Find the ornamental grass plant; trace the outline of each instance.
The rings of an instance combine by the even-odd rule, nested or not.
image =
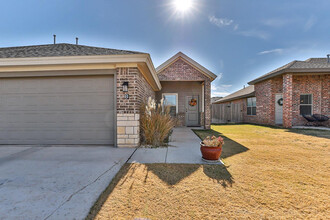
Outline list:
[[[158,105],[155,100],[149,97],[147,102],[141,104],[140,113],[141,111],[140,124],[140,129],[141,143],[144,145],[148,145],[154,147],[165,146],[169,136],[172,130],[175,125],[175,120],[170,114],[170,108],[165,106],[162,99]]]

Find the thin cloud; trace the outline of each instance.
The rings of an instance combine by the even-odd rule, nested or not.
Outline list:
[[[211,95],[212,97],[216,96],[220,96],[223,97],[229,94],[230,94],[229,89],[230,88],[233,86],[229,84],[220,84],[220,80],[222,76],[222,74],[221,73],[221,77],[216,79],[213,83],[212,81],[211,90]]]
[[[279,28],[290,24],[291,22],[292,24],[292,21],[287,19],[279,18],[271,18],[273,19],[269,19],[261,21],[261,23],[265,25],[266,26],[277,28]]]
[[[269,50],[267,50],[257,53],[260,55],[270,54],[275,53],[279,54],[283,52],[283,49],[279,48],[275,49]]]
[[[229,92],[212,92],[211,96],[214,97],[224,97],[230,94]]]
[[[247,37],[255,37],[266,40],[267,39],[271,36],[266,32],[258,30],[249,30],[247,31],[240,31],[239,34],[240,34]]]
[[[317,20],[317,19],[316,17],[312,15],[313,16],[310,16],[308,20],[307,20],[305,24],[304,29],[306,31],[310,30],[315,24]]]
[[[228,26],[232,25],[234,21],[230,19],[224,18],[218,18],[214,16],[209,16],[209,22],[221,28],[222,27]]]

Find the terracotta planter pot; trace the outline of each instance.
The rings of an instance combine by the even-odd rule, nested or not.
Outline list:
[[[205,146],[201,141],[200,145],[201,143],[201,151],[203,159],[210,160],[219,160],[222,150],[222,146],[221,145],[217,147],[213,147]]]

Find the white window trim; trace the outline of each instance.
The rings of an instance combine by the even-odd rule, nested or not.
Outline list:
[[[164,100],[164,96],[167,95],[175,95],[176,97],[176,114],[178,114],[178,93],[162,93],[162,97]]]
[[[300,107],[301,105],[304,106],[311,106],[311,115],[313,115],[313,94],[309,93],[303,93],[299,95],[299,115],[302,116],[301,112],[300,111]],[[302,95],[311,95],[311,104],[301,104],[300,102],[300,96]]]

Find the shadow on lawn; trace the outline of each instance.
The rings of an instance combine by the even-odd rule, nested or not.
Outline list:
[[[151,172],[168,185],[170,186],[174,186],[184,179],[191,175],[199,169],[203,169],[203,173],[207,176],[213,180],[218,184],[221,184],[224,188],[231,187],[234,182],[232,175],[228,171],[226,167],[222,165],[212,165],[190,164],[125,164],[113,179],[110,184],[100,196],[96,202],[90,210],[86,220],[91,220],[95,218],[113,191],[117,187],[122,187],[125,182],[130,178],[134,176],[136,170],[141,166],[145,166],[145,176],[143,180],[146,184],[149,178],[149,172]],[[129,188],[130,191],[134,184],[135,180],[134,180]],[[196,184],[201,184],[201,188],[203,183],[203,182],[200,183],[196,182]]]
[[[146,164],[148,170],[155,174],[160,179],[164,182],[171,186],[175,185],[185,178],[189,176],[199,169],[202,168],[205,175],[214,180],[218,183],[225,187],[232,186],[234,181],[232,176],[224,165],[219,165],[185,164]],[[145,180],[147,180],[148,173],[147,172]]]
[[[316,137],[325,138],[330,139],[330,131],[321,130],[305,129],[288,129],[287,132],[289,132],[299,134],[311,136]]]
[[[223,150],[222,151],[221,158],[225,158],[241,153],[248,151],[249,149],[246,147],[227,137],[221,133],[211,129],[202,130],[194,129],[193,130],[198,137],[202,140],[206,138],[208,136],[213,136],[211,135],[217,136],[221,136],[224,140]]]

